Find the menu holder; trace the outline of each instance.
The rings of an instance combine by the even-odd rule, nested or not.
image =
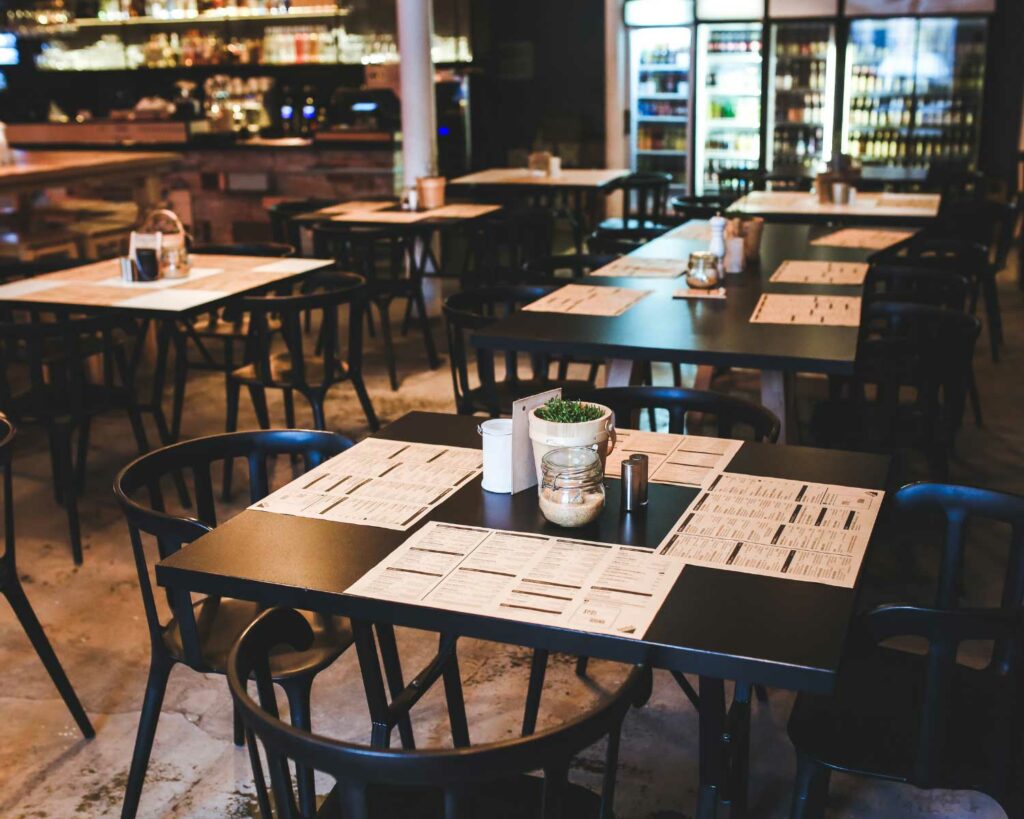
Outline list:
[[[512,494],[537,485],[537,475],[539,471],[535,465],[532,442],[529,436],[529,417],[533,410],[554,398],[561,398],[562,388],[558,388],[514,401],[512,407],[512,457],[511,461],[512,477]]]

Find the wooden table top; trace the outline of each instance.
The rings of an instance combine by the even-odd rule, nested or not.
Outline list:
[[[463,176],[449,181],[448,185],[501,186],[602,189],[630,173],[629,169],[562,169],[558,174],[550,176],[524,168],[493,168]]]
[[[105,151],[35,151],[13,150],[14,163],[9,165],[0,165],[0,192],[16,189],[27,189],[62,185],[85,179],[110,175],[151,174],[166,171],[180,157],[172,153]]]
[[[759,682],[780,687],[827,692],[833,687],[858,590],[690,565],[685,568],[642,640],[345,595],[345,590],[402,543],[424,522],[431,520],[521,532],[564,535],[566,531],[547,522],[539,511],[535,487],[513,495],[484,492],[478,475],[406,532],[353,524],[245,510],[157,565],[157,582],[174,588],[345,615],[367,620],[530,646],[723,678]],[[888,481],[889,458],[875,455],[745,442],[727,468],[727,472],[883,489]],[[585,540],[655,548],[699,490],[652,482],[647,509],[641,514],[622,513],[617,479],[608,479],[607,504],[598,520],[572,533]],[[435,413],[411,412],[378,434],[396,440],[479,448],[478,419]]]
[[[730,215],[762,216],[766,218],[786,217],[802,220],[853,222],[868,224],[922,224],[938,217],[941,198],[940,194],[920,193],[881,193],[857,192],[852,203],[844,205],[818,202],[817,193],[778,191],[753,191],[735,202],[727,209]]]
[[[291,279],[334,264],[333,260],[311,259],[278,259],[262,257],[193,254],[190,276],[180,279],[161,279],[154,282],[121,282],[118,259],[111,259],[0,285],[0,304],[13,308],[60,309],[93,312],[107,310],[127,311],[142,316],[176,316],[210,309],[232,297]]]
[[[413,211],[401,210],[397,200],[353,200],[295,216],[293,220],[307,224],[336,222],[342,224],[370,226],[403,226],[411,228],[437,228],[454,225],[483,217],[501,210],[502,205],[467,202],[454,202],[434,209]]]
[[[820,295],[860,295],[859,287],[772,283],[768,279],[784,260],[867,262],[875,250],[814,245],[809,241],[832,231],[818,225],[769,223],[764,226],[760,263],[754,270],[725,276],[727,299],[673,299],[674,291],[687,288],[683,277],[668,279],[592,276],[581,280],[587,284],[654,291],[620,316],[559,315],[556,322],[551,313],[518,311],[474,333],[472,343],[479,349],[566,354],[595,358],[673,362],[840,375],[853,373],[859,330],[855,327],[802,325],[753,324],[749,319],[763,292]],[[686,260],[691,252],[708,249],[707,222],[689,222],[640,247],[630,256]]]

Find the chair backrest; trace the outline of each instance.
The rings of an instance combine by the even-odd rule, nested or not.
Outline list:
[[[19,405],[30,407],[31,417],[15,418],[18,423],[64,413],[79,419],[86,411],[86,387],[91,382],[84,363],[88,357],[100,356],[103,384],[112,388],[119,380],[122,387],[130,381],[124,351],[117,346],[121,333],[133,333],[136,329],[131,319],[122,315],[72,316],[62,311],[47,312],[33,311],[30,322],[14,320],[13,316],[0,321],[0,406],[11,412]],[[16,394],[24,395],[23,387],[32,401],[15,401]]]
[[[670,204],[676,216],[686,220],[709,219],[719,213],[723,212],[734,200],[734,196],[724,196],[716,194],[697,196],[675,196],[670,200]]]
[[[1000,605],[1008,610],[1024,606],[1024,497],[974,487],[922,482],[907,485],[899,490],[893,498],[893,509],[903,513],[939,513],[945,518],[945,538],[936,592],[933,604],[934,608],[953,609],[958,608],[958,597],[963,586],[963,574],[968,523],[972,520],[996,521],[1010,526],[1010,540]]]
[[[634,424],[634,420],[642,411],[664,409],[669,414],[669,433],[685,434],[691,414],[714,417],[716,433],[719,437],[739,438],[736,427],[748,427],[751,440],[776,443],[781,427],[780,420],[768,409],[758,404],[738,397],[707,391],[672,387],[637,386],[595,389],[569,396],[590,402],[602,404],[612,409],[618,426],[628,428]]]
[[[974,316],[941,307],[904,302],[879,301],[866,303],[863,308],[858,356],[861,380],[878,386],[875,402],[883,411],[883,418],[895,419],[900,411],[903,387],[912,388],[923,438],[936,445],[950,447],[963,414],[975,343],[980,331],[980,322]],[[890,424],[889,429],[893,433],[898,427]]]
[[[762,174],[756,169],[745,168],[741,169],[730,168],[717,170],[718,188],[721,195],[729,196],[735,199],[757,190],[765,188]]]
[[[619,233],[607,233],[598,231],[587,237],[586,244],[590,254],[617,257],[628,254],[647,242],[652,237],[648,234],[637,231],[632,236]]]
[[[951,310],[962,311],[966,309],[970,292],[970,283],[963,275],[951,270],[911,266],[873,265],[869,270],[864,283],[864,301],[903,301],[947,308]]]
[[[884,606],[871,612],[866,619],[867,633],[876,644],[897,638],[915,637],[926,640],[928,645],[923,675],[915,699],[920,708],[911,782],[921,788],[950,786],[943,774],[948,751],[962,758],[971,753],[988,756],[1003,765],[1015,764],[1007,755],[1019,744],[1021,724],[1022,641],[1024,637],[1024,617],[1021,609],[963,609],[954,611],[903,606]],[[957,662],[958,648],[967,641],[982,641],[1011,647],[1005,664],[978,671]],[[964,720],[956,715],[966,711],[975,717],[984,713],[990,732],[974,725],[973,738],[986,735],[996,749],[959,747],[962,740],[949,727]]]
[[[232,255],[277,258],[285,258],[295,255],[295,246],[285,242],[254,242],[250,243],[205,243],[196,245],[191,248],[191,253],[201,255]]]
[[[618,180],[608,188],[609,193],[616,191],[622,191],[622,224],[625,229],[646,227],[649,222],[658,223],[666,216],[668,196],[672,178],[669,173],[645,172],[635,172]]]
[[[306,338],[302,328],[304,314],[319,313],[321,317],[318,345],[322,366],[323,386],[343,378],[342,356],[339,341],[339,306],[349,304],[347,353],[344,359],[350,373],[360,373],[362,364],[363,316],[366,282],[361,275],[331,271],[321,271],[309,277],[298,294],[269,294],[243,297],[238,301],[239,309],[250,314],[250,328],[246,343],[246,359],[252,362],[261,381],[268,384],[272,379],[272,362],[276,353],[274,325],[276,319],[289,359],[290,382],[297,386],[309,386],[305,352]]]
[[[380,279],[405,277],[407,273],[414,273],[419,269],[418,265],[408,263],[411,258],[406,254],[413,253],[413,243],[404,241],[405,235],[400,228],[388,226],[367,226],[338,223],[320,223],[313,226],[313,247],[315,256],[335,259],[337,269],[353,271],[364,277],[371,286]]]
[[[301,247],[301,233],[299,225],[292,221],[292,217],[305,213],[313,212],[332,205],[337,204],[337,200],[310,198],[302,200],[290,200],[282,201],[268,207],[267,211],[271,229],[271,234],[274,242],[290,244],[294,247]]]
[[[16,428],[4,414],[0,413],[0,471],[2,469],[4,517],[4,551],[0,559],[0,590],[5,586],[4,581],[15,573],[15,541],[12,462],[14,441],[16,434]]]
[[[159,559],[164,559],[218,526],[211,468],[216,463],[244,459],[248,464],[250,502],[255,503],[267,495],[270,487],[268,460],[271,456],[299,456],[306,471],[350,447],[351,441],[334,433],[298,430],[265,430],[222,434],[174,444],[141,456],[120,471],[114,482],[114,493],[127,521],[150,635],[154,646],[160,646],[165,625],[160,620],[151,584],[143,536],[155,538]],[[168,601],[179,620],[186,659],[191,664],[201,668],[198,634],[188,594],[176,598],[168,591]],[[165,512],[163,486],[176,474],[191,475],[195,516],[179,516]],[[148,504],[140,498],[144,491],[148,496]],[[277,463],[287,463],[283,457]]]
[[[874,263],[896,266],[911,266],[954,271],[971,281],[976,281],[981,277],[988,263],[988,253],[986,247],[978,243],[955,237],[939,237],[919,236],[876,254],[871,258]]]
[[[472,404],[468,396],[472,389],[469,368],[471,353],[470,337],[473,332],[483,328],[553,291],[555,287],[535,285],[504,285],[465,291],[448,296],[443,307],[456,405],[461,413],[472,412]],[[477,371],[481,386],[492,390],[490,411],[497,414],[501,411],[496,393],[497,385],[496,375],[490,368],[491,359],[484,355],[477,355]],[[514,384],[518,379],[519,355],[515,350],[505,352],[505,381]],[[546,357],[533,355],[531,359],[532,377],[543,380],[548,370]]]
[[[536,258],[526,262],[523,266],[523,270],[533,280],[557,279],[559,273],[568,273],[572,279],[583,277],[615,260],[618,255],[584,254],[562,254]]]
[[[622,721],[633,703],[646,695],[647,672],[636,668],[623,686],[590,710],[555,727],[530,735],[476,746],[422,750],[396,750],[357,745],[301,730],[281,720],[269,669],[270,650],[282,645],[301,652],[312,644],[312,629],[295,610],[279,608],[265,611],[248,627],[231,652],[227,672],[232,697],[247,729],[249,741],[258,740],[265,753],[276,815],[284,819],[313,819],[299,813],[288,762],[326,773],[335,780],[345,819],[368,819],[368,789],[420,788],[436,795],[437,814],[449,819],[482,813],[472,811],[475,797],[487,791],[488,786],[533,771],[544,771],[543,801],[536,815],[549,819],[563,815],[559,799],[567,782],[568,768],[573,757],[605,737],[609,737],[609,757],[614,765],[612,746],[616,745]],[[250,753],[259,803],[269,805],[263,767],[258,753]],[[260,702],[254,701],[247,687],[253,678]],[[601,815],[611,816],[611,806],[606,804]],[[605,775],[606,790],[613,777]]]

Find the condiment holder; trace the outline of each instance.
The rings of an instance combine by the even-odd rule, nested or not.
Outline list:
[[[576,528],[585,526],[595,520],[601,513],[605,504],[604,470],[601,455],[591,447],[566,447],[551,450],[544,455],[541,462],[541,480],[539,490],[539,506],[544,517],[553,524],[568,528]]]
[[[716,287],[720,284],[722,277],[720,259],[715,253],[708,251],[698,251],[690,254],[685,278],[689,287],[697,289],[711,289]]]

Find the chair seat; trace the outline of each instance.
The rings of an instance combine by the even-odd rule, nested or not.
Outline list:
[[[263,610],[257,603],[226,598],[204,598],[193,605],[198,631],[205,671],[226,673],[228,655],[242,633]],[[310,649],[304,652],[276,651],[271,654],[271,673],[277,679],[315,673],[328,666],[352,644],[353,636],[348,618],[328,617],[302,612],[314,631],[314,642]],[[178,621],[173,617],[166,626],[163,637],[168,651],[177,660],[184,661],[184,651]]]
[[[233,371],[230,376],[232,380],[245,384],[258,384],[280,388],[296,388],[300,386],[291,357],[285,353],[270,359],[270,380],[262,379],[257,371],[255,364],[248,364]],[[347,379],[349,371],[347,363],[340,361],[334,362],[334,372],[325,372],[324,361],[319,358],[304,358],[303,362],[304,370],[304,380],[302,385],[315,388],[325,388]]]
[[[496,389],[500,411],[504,414],[511,413],[513,401],[545,391],[560,388],[567,394],[575,394],[593,389],[593,384],[584,380],[563,380],[551,379],[542,381],[538,379],[526,379],[511,383],[503,381],[496,385]],[[473,412],[491,412],[483,387],[478,387],[466,392],[465,400],[471,407]]]
[[[217,315],[211,319],[201,319],[192,324],[192,332],[200,338],[221,341],[243,341],[248,337],[250,329],[250,316],[246,314],[237,321],[226,320],[222,315]],[[280,321],[272,320],[268,322],[268,332],[279,332],[281,326]]]
[[[118,386],[107,386],[99,384],[87,384],[83,390],[83,401],[81,407],[72,407],[69,403],[67,393],[50,388],[42,390],[32,390],[11,396],[4,408],[5,412],[19,423],[34,423],[67,420],[73,415],[94,416],[108,411],[129,408],[134,398],[129,388]]]
[[[797,750],[836,770],[926,786],[971,789],[983,789],[999,771],[1007,771],[1006,744],[992,741],[993,732],[1011,721],[1004,704],[1013,700],[1013,692],[1005,679],[989,671],[957,666],[950,698],[958,706],[949,715],[948,738],[939,776],[941,784],[916,782],[914,767],[926,676],[927,656],[883,647],[873,647],[860,650],[845,660],[834,696],[799,693],[787,729]]]
[[[526,819],[540,816],[543,787],[543,779],[535,776],[523,775],[504,781],[489,783],[471,797],[463,815],[483,819]],[[368,815],[373,819],[445,819],[443,798],[439,789],[411,787],[404,788],[375,786],[367,789]],[[596,819],[600,814],[601,799],[598,795],[581,786],[569,783],[564,791],[562,816],[574,819]],[[349,819],[341,804],[339,792],[336,787],[328,796],[316,814],[317,819]]]

